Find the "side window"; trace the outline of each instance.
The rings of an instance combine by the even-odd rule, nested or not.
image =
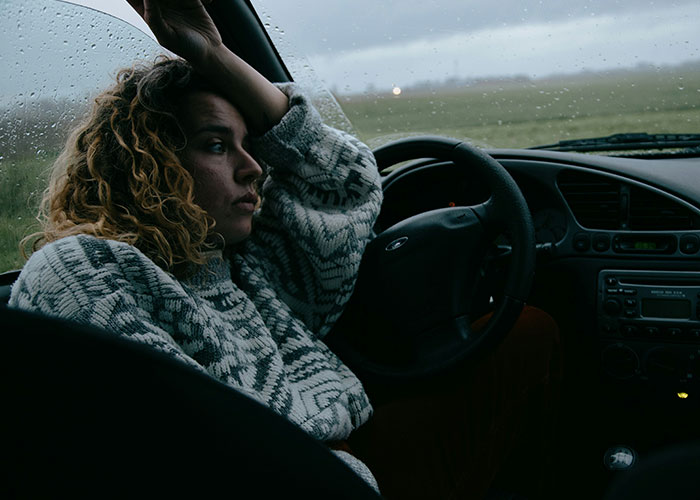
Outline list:
[[[0,96],[0,272],[20,268],[24,262],[19,249],[19,241],[38,229],[36,215],[51,165],[60,152],[71,129],[87,110],[96,94],[110,84],[119,69],[132,65],[135,60],[151,60],[163,51],[150,36],[121,20],[93,9],[54,0],[36,0],[31,2],[9,0],[2,2],[4,12],[0,18],[0,64],[3,73]]]

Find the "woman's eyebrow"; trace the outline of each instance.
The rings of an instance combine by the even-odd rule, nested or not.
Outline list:
[[[203,126],[196,130],[195,129],[194,135],[196,135],[207,132],[210,132],[222,134],[226,134],[232,136],[234,135],[232,128],[224,125],[208,124]]]

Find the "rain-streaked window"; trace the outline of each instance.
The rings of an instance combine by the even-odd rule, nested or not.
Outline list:
[[[49,168],[63,147],[68,133],[78,119],[84,115],[95,95],[113,82],[118,69],[129,66],[139,59],[152,59],[163,51],[151,37],[121,20],[91,9],[53,0],[31,1],[9,0],[2,3],[4,13],[0,19],[0,63],[4,67],[0,97],[0,241],[0,272],[21,267],[24,261],[19,252],[19,241],[38,228],[35,219],[40,198],[45,187]]]

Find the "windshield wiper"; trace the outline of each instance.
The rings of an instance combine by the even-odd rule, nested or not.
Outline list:
[[[593,151],[622,151],[654,149],[658,150],[674,148],[691,148],[700,146],[700,134],[658,134],[636,133],[621,133],[608,136],[570,140],[563,140],[553,144],[530,147],[526,149],[539,149],[565,152],[570,151],[582,152]]]

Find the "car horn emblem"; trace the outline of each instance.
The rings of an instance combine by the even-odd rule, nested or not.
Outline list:
[[[385,249],[388,252],[396,250],[401,247],[408,241],[408,237],[404,236],[393,241],[386,246]]]
[[[608,449],[604,455],[604,462],[606,467],[611,470],[624,470],[632,468],[636,461],[636,453],[633,449],[626,446],[616,446]]]

